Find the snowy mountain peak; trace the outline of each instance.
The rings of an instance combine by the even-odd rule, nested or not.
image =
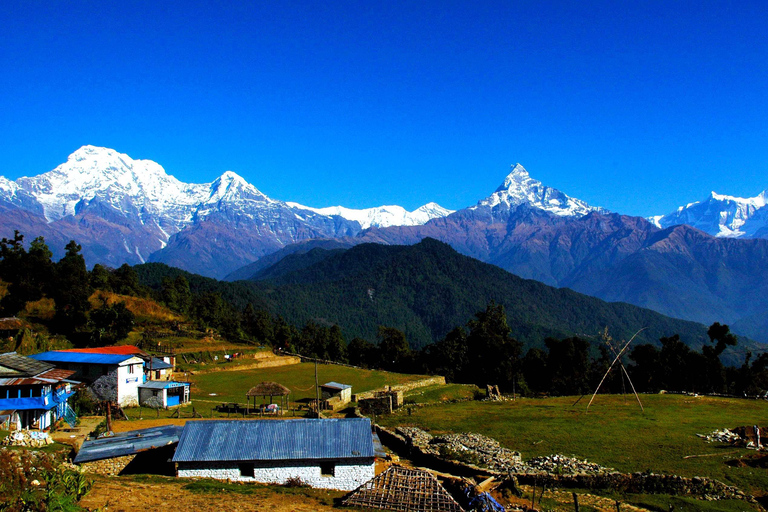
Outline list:
[[[501,206],[511,208],[524,204],[547,211],[556,215],[565,216],[581,216],[593,211],[606,211],[601,208],[589,206],[586,202],[570,197],[556,189],[545,186],[539,181],[532,178],[524,167],[518,163],[512,166],[510,172],[506,177],[504,181],[492,195],[481,201],[473,208],[484,207],[496,208]]]
[[[210,203],[222,201],[229,202],[237,202],[243,200],[247,200],[263,202],[269,202],[273,201],[236,173],[228,170],[210,184],[210,196],[206,202]]]
[[[496,191],[498,192],[512,188],[523,188],[532,183],[541,185],[541,183],[531,178],[528,172],[521,164],[518,163],[511,166],[511,170],[503,182]]]
[[[446,216],[454,212],[452,210],[446,209],[433,202],[428,203],[411,212],[400,206],[394,205],[389,205],[365,209],[352,209],[339,206],[320,208],[309,207],[289,202],[288,206],[311,211],[322,215],[333,216],[339,216],[345,219],[358,222],[363,230],[372,227],[405,226],[422,225],[432,219]]]
[[[679,207],[676,211],[667,215],[654,216],[647,219],[657,226],[663,228],[681,224],[686,224],[718,237],[758,237],[768,235],[768,189],[755,197],[745,198],[720,194],[712,191],[706,199]]]

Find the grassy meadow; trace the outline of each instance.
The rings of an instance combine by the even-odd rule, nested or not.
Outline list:
[[[247,391],[263,381],[271,381],[280,383],[290,389],[291,393],[289,397],[292,407],[296,407],[296,401],[315,397],[315,365],[310,362],[270,368],[233,371],[222,371],[200,374],[176,375],[177,380],[187,379],[192,384],[191,393],[192,405],[206,417],[223,415],[210,412],[217,404],[235,402],[245,405]],[[427,376],[394,373],[375,370],[365,370],[335,365],[318,365],[318,381],[320,385],[332,381],[351,385],[353,393],[368,391],[388,385],[394,385],[419,380]],[[129,418],[138,418],[140,413],[145,418],[159,417],[155,412],[150,412],[145,408],[141,411],[137,408],[130,408],[125,410]],[[175,411],[169,410],[158,413],[160,418],[170,417]],[[181,417],[188,417],[191,413],[186,406],[181,412]],[[275,397],[273,401],[279,403],[279,397]],[[262,399],[258,398],[256,403],[261,403]]]
[[[625,472],[646,471],[692,476],[708,476],[755,494],[764,494],[768,488],[768,471],[763,468],[754,468],[732,461],[755,455],[753,451],[718,443],[707,443],[695,434],[708,434],[713,430],[748,425],[768,425],[768,402],[735,399],[673,395],[640,395],[645,411],[641,411],[632,395],[599,395],[586,413],[587,396],[574,406],[577,397],[563,397],[542,399],[521,399],[505,402],[471,402],[448,403],[438,407],[414,408],[409,416],[402,412],[377,419],[383,426],[414,425],[436,434],[448,432],[476,432],[495,438],[504,446],[521,452],[524,459],[557,453],[579,457]]]

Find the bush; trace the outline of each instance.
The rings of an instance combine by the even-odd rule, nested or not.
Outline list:
[[[283,485],[285,487],[293,488],[304,487],[310,487],[299,477],[292,477],[288,479],[287,479]]]
[[[10,512],[77,511],[81,510],[76,503],[91,490],[93,482],[75,467],[63,464],[57,459],[57,455],[43,452],[0,450],[0,510]]]

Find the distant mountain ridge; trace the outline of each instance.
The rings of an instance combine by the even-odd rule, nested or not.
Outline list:
[[[557,289],[533,280],[523,279],[497,267],[460,254],[447,244],[428,238],[413,245],[360,244],[351,248],[315,249],[288,255],[273,265],[260,270],[253,281],[213,282],[188,276],[193,288],[220,292],[227,299],[244,308],[243,296],[258,301],[258,305],[296,325],[312,321],[326,325],[339,324],[348,340],[357,335],[373,341],[379,325],[395,327],[405,332],[413,347],[418,348],[442,338],[454,327],[462,325],[492,300],[505,306],[513,336],[529,345],[541,345],[547,336],[562,337],[578,335],[594,341],[607,325],[615,339],[629,339],[640,327],[648,327],[635,341],[657,344],[660,337],[678,333],[687,345],[697,348],[708,341],[704,325],[672,318],[625,303],[610,303],[566,289]],[[143,283],[158,288],[164,274],[173,277],[180,271],[148,264],[136,267]]]
[[[742,238],[768,238],[768,189],[755,197],[745,198],[723,195],[713,192],[705,200],[688,204],[669,214],[652,217],[648,219],[659,227],[664,228],[681,224],[689,225],[717,237]]]

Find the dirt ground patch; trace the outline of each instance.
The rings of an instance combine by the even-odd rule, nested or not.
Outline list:
[[[125,512],[141,510],[193,510],[197,512],[219,512],[223,510],[238,512],[263,511],[286,512],[332,511],[334,508],[308,496],[269,493],[267,485],[259,496],[245,495],[224,491],[219,493],[207,492],[194,492],[184,488],[189,480],[172,480],[143,482],[139,479],[128,477],[107,477],[97,476],[92,490],[79,504],[90,510],[100,509],[106,512]]]
[[[113,421],[112,426],[112,430],[116,433],[162,426],[174,425],[183,426],[189,419],[173,419],[161,418],[159,419],[151,419],[124,421]]]

